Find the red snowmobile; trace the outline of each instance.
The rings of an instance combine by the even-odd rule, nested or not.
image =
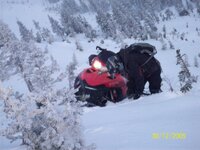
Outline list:
[[[107,101],[115,102],[119,102],[120,101],[126,97],[127,88],[126,83],[126,79],[120,74],[115,74],[115,78],[112,78],[108,72],[101,72],[102,68],[106,68],[106,62],[108,58],[114,54],[113,52],[109,51],[98,46],[95,48],[101,51],[98,55],[90,55],[89,57],[89,61],[90,67],[85,69],[77,76],[75,80],[74,87],[77,91],[75,94],[77,100],[86,102],[86,106],[90,107],[95,106],[105,106]]]

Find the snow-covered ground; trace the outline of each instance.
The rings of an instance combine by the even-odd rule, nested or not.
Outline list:
[[[100,150],[170,150],[175,150],[179,149],[184,150],[197,150],[200,148],[199,137],[200,133],[199,129],[200,123],[200,118],[199,113],[200,103],[199,99],[200,93],[198,92],[192,94],[184,95],[167,92],[163,92],[163,93],[147,97],[143,97],[136,101],[126,100],[118,104],[111,104],[104,108],[86,108],[83,117],[83,123],[85,127],[85,134],[87,141],[94,142],[97,144],[97,149]]]
[[[87,144],[95,143],[98,150],[167,150],[171,149],[190,150],[200,150],[200,144],[199,140],[200,132],[200,99],[200,82],[196,83],[191,91],[186,94],[182,94],[179,89],[178,73],[181,67],[176,65],[176,49],[180,49],[182,54],[184,53],[188,55],[188,60],[190,65],[189,69],[193,75],[200,76],[200,68],[194,67],[194,57],[196,56],[200,64],[200,59],[198,55],[200,52],[200,37],[196,31],[200,26],[199,16],[192,15],[187,17],[175,18],[170,21],[162,22],[158,25],[160,32],[164,24],[166,26],[167,38],[164,42],[171,41],[175,49],[169,49],[169,43],[166,51],[161,50],[162,44],[158,41],[152,40],[146,41],[156,46],[158,53],[156,57],[161,63],[163,70],[162,77],[167,77],[170,81],[175,91],[170,93],[168,85],[164,80],[162,88],[163,92],[159,94],[143,97],[135,101],[126,99],[121,102],[116,104],[110,103],[105,107],[84,108],[84,112],[82,118],[82,124],[85,138]],[[75,54],[79,64],[78,63],[77,75],[84,67],[88,66],[88,56],[93,53],[97,53],[95,47],[98,45],[117,52],[122,46],[111,40],[105,40],[103,45],[101,42],[102,39],[97,39],[93,42],[90,42],[82,36],[78,36],[73,39],[68,38],[70,42],[55,42],[50,45],[45,43],[38,45],[43,48],[47,47],[49,51],[58,62],[62,71],[66,69],[67,64],[72,61],[73,54]],[[32,22],[33,19],[40,22],[42,26],[50,27],[47,15],[49,14],[42,5],[43,1],[38,1],[25,5],[20,3],[18,4],[7,3],[0,0],[1,4],[0,9],[0,18],[7,23],[12,30],[19,36],[19,32],[16,22],[17,18],[29,28],[35,29]],[[19,150],[20,141],[11,144],[6,138],[0,136],[0,150]],[[9,81],[2,84],[5,86],[10,86],[23,92],[24,88],[22,81],[15,77]],[[3,128],[6,118],[2,112],[3,106],[0,102],[0,127]],[[185,33],[184,41],[178,37],[171,34],[174,28],[181,34]],[[77,50],[75,44],[78,40],[83,49],[83,52]],[[138,41],[132,39],[125,39],[123,43],[130,44]],[[68,83],[62,83],[63,87]],[[91,17],[88,13],[86,17]]]

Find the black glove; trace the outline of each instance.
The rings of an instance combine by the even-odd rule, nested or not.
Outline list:
[[[130,88],[128,88],[127,93],[127,97],[128,99],[132,99],[134,95],[134,91]]]
[[[119,74],[124,72],[124,68],[122,63],[116,55],[114,56],[109,57],[106,63],[106,66],[110,75],[112,76],[110,77],[114,77],[116,73]]]
[[[137,93],[133,94],[133,98],[134,100],[139,99],[141,95],[139,94],[135,94]]]
[[[131,93],[127,93],[127,97],[128,99],[132,99],[133,98],[135,100],[139,98],[140,98],[141,94]]]

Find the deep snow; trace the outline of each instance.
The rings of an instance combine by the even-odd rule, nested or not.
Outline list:
[[[97,145],[97,150],[148,150],[156,150],[162,149],[171,150],[175,150],[179,149],[184,150],[197,150],[200,148],[199,137],[200,133],[199,128],[200,124],[199,109],[200,108],[199,93],[193,94],[184,95],[167,92],[163,92],[163,93],[147,97],[143,97],[136,101],[126,100],[118,104],[112,104],[104,108],[98,108],[86,109],[83,118],[83,123],[86,128],[85,133],[87,141],[94,141]],[[179,134],[185,135],[187,137],[175,137]],[[156,133],[160,137],[154,137]]]
[[[200,38],[196,30],[200,25],[199,16],[192,15],[185,17],[176,17],[170,21],[162,22],[158,25],[160,32],[164,24],[166,27],[167,35],[166,44],[170,40],[175,48],[174,50],[168,48],[164,51],[161,50],[162,44],[158,41],[152,40],[144,41],[155,45],[158,51],[156,57],[161,63],[163,70],[162,77],[167,76],[171,83],[175,91],[170,93],[168,84],[164,81],[162,88],[163,92],[159,94],[143,97],[135,101],[126,99],[121,102],[116,104],[110,103],[105,107],[84,108],[84,112],[82,118],[82,124],[85,138],[87,144],[95,143],[98,150],[146,150],[144,149],[153,150],[175,150],[179,149],[184,150],[196,150],[200,149],[199,137],[200,133],[199,126],[200,128],[200,83],[194,84],[194,88],[187,94],[183,94],[179,92],[178,73],[181,67],[176,65],[176,49],[180,49],[182,53],[187,53],[190,67],[191,74],[200,75],[199,68],[194,67],[194,57],[200,53]],[[37,45],[42,48],[47,47],[49,51],[58,62],[63,72],[66,68],[67,64],[72,61],[73,54],[75,54],[79,63],[76,72],[77,74],[84,68],[88,66],[88,56],[93,53],[97,53],[95,49],[97,45],[107,48],[116,52],[121,48],[121,44],[118,44],[110,39],[104,40],[104,44],[100,43],[102,39],[97,39],[93,42],[89,42],[81,34],[75,38],[69,38],[69,42],[55,42],[50,45],[46,43]],[[0,19],[6,22],[19,38],[19,33],[16,21],[18,19],[24,23],[29,28],[35,29],[31,20],[40,21],[41,26],[45,26],[50,27],[47,16],[50,13],[44,9],[43,1],[37,1],[26,4],[17,4],[7,3],[1,0]],[[8,81],[3,83],[4,86],[11,87],[22,92],[26,91],[23,81],[17,75]],[[21,150],[20,141],[10,144],[8,140],[0,136],[0,150]],[[0,101],[0,118],[1,122],[0,127],[4,127],[6,119],[2,111],[2,104]],[[178,37],[171,34],[175,27],[180,34],[185,32],[185,39],[183,40]],[[77,50],[75,44],[78,40],[84,51]],[[124,39],[124,43],[129,44],[138,41],[131,39]],[[174,137],[180,133],[186,136],[184,139]],[[91,23],[94,15],[86,14]],[[67,81],[62,83],[62,86],[67,86]],[[57,17],[57,15],[51,12],[50,15]],[[97,26],[95,21],[92,26]],[[199,56],[198,60],[200,64]]]

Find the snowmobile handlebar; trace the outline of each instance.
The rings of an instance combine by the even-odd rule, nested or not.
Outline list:
[[[96,46],[96,50],[105,51],[107,51],[107,49],[103,48],[99,47],[101,46]]]

